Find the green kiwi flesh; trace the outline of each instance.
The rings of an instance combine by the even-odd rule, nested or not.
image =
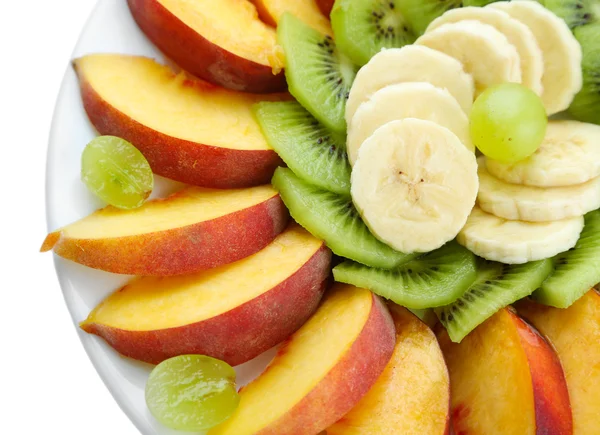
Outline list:
[[[539,289],[533,293],[532,298],[541,303],[559,308],[567,308],[587,292],[591,288],[600,283],[600,210],[596,210],[585,215],[585,226],[576,245],[570,250],[553,257],[553,270],[549,277],[545,280]]]
[[[564,19],[571,29],[598,21],[600,18],[600,0],[543,0],[541,3],[548,9],[560,17]]]
[[[350,195],[350,174],[351,170],[347,157],[344,137],[338,133],[333,132],[320,123],[296,101],[286,101],[282,102],[259,102],[253,108],[255,116],[268,143],[273,148],[292,171],[306,181],[326,190],[345,195]]]
[[[470,252],[453,241],[438,249],[391,270],[373,268],[351,261],[346,261],[333,268],[333,274],[336,281],[350,284],[367,289],[385,298],[410,309],[423,309],[445,305],[453,302],[468,288],[475,279],[476,275],[475,256]]]
[[[355,77],[357,69],[348,58],[340,53],[331,37],[322,34],[312,28],[293,15],[287,12],[282,16],[277,29],[278,42],[283,48],[285,55],[285,74],[290,93],[316,118],[329,129],[341,133],[345,132],[346,126],[344,115],[346,102],[350,89]]]
[[[417,36],[423,35],[427,27],[433,20],[441,15],[448,10],[464,6],[462,0],[402,0],[398,2],[398,7]]]
[[[332,10],[330,17],[335,40],[338,48],[356,64],[360,66],[365,64],[383,48],[399,48],[405,45],[413,43],[416,39],[397,5],[400,0],[337,0]]]
[[[307,183],[297,176],[288,168],[278,167],[275,172],[272,181],[273,186],[278,190],[283,201],[294,220],[316,237],[325,241],[328,247],[337,255],[357,261],[374,267],[387,268],[392,268],[410,261],[415,258],[418,254],[406,254],[396,251],[376,239],[370,232],[360,217],[352,202],[350,197],[333,193]]]
[[[582,89],[575,97],[569,109],[569,113],[577,120],[591,123],[600,124],[600,22],[579,27],[574,30],[575,36],[581,45],[583,53],[582,65],[583,77],[583,85]]]
[[[552,270],[552,261],[548,259],[523,264],[511,265],[493,262],[477,258],[477,277],[467,290],[454,302],[446,306],[434,309],[438,318],[445,327],[452,341],[458,343],[479,325],[501,309],[533,293],[542,283]]]

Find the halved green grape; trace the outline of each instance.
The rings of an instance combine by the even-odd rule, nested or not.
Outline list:
[[[541,144],[545,135],[547,123],[546,111],[539,96],[529,89],[522,85],[514,83],[506,83],[486,89],[476,100],[470,112],[470,132],[473,143],[486,157],[505,163],[513,163],[521,160],[533,154]]]
[[[148,162],[139,150],[123,139],[113,136],[99,136],[88,143],[82,154],[81,167],[81,179],[92,192],[109,204],[122,209],[131,209],[141,206],[151,193],[153,188],[153,174]]]
[[[165,426],[173,429],[187,431],[200,431],[209,429],[228,419],[236,409],[239,403],[239,396],[237,392],[235,382],[236,374],[233,368],[223,361],[203,355],[182,355],[165,360],[156,366],[152,371],[146,384],[145,397],[147,405],[152,415]]]

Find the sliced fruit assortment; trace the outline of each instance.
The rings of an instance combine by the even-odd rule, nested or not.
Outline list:
[[[415,38],[414,34],[400,10],[400,0],[337,0],[330,14],[335,40],[341,51],[347,54],[350,59],[357,65],[361,66],[367,63],[372,57],[385,48],[398,48],[414,42]]]
[[[331,252],[317,239],[296,225],[292,225],[259,252],[234,263],[195,274],[167,278],[157,277],[144,277],[135,279],[114,293],[98,305],[81,325],[84,330],[104,338],[109,344],[123,355],[153,364],[178,355],[199,354],[211,356],[235,365],[248,361],[284,340],[300,327],[315,310],[326,287],[330,271]]]
[[[209,435],[249,435],[259,433],[317,434],[337,421],[355,406],[379,378],[393,354],[395,341],[395,326],[387,309],[378,297],[366,290],[338,284],[327,294],[318,310],[281,348],[265,372],[241,390],[239,406],[231,418],[211,431]]]
[[[254,6],[249,1],[229,0],[221,0],[217,2],[210,0],[187,1],[183,0],[127,0],[133,17],[146,36],[169,58],[190,73],[210,82],[235,90],[260,93],[285,90],[285,78],[283,72],[283,56],[277,44],[276,32],[260,20]]]
[[[439,332],[438,337],[450,374],[451,390],[451,414],[454,433],[502,434],[573,433],[572,417],[569,396],[561,363],[552,346],[533,328],[511,310],[503,308],[466,337],[460,344],[452,343],[444,329]]]
[[[455,301],[449,305],[435,309],[437,316],[446,329],[452,341],[459,342],[469,333],[499,310],[510,305],[520,299],[528,296],[539,287],[552,271],[552,263],[550,259],[542,260],[519,265],[509,265],[478,259],[476,269],[477,276],[467,290]]]
[[[598,347],[600,340],[600,294],[592,288],[586,292],[580,299],[567,309],[558,309],[537,304],[526,299],[516,305],[518,312],[529,321],[545,336],[550,340],[560,359],[564,372],[568,389],[573,418],[573,434],[593,434],[600,425],[600,415],[597,411],[597,405],[600,400],[600,351]]]
[[[352,410],[341,419],[327,429],[327,435],[374,435],[398,433],[403,434],[422,434],[439,435],[446,434],[450,423],[449,408],[450,388],[448,371],[435,336],[427,326],[406,309],[395,305],[389,305],[390,311],[396,327],[396,344],[392,356],[385,369],[371,389]],[[427,418],[422,418],[423,409],[427,409]]]
[[[383,297],[403,306],[413,309],[421,309],[449,304],[455,300],[467,290],[476,277],[475,257],[469,251],[452,242],[439,249],[418,258],[392,270],[378,269],[347,260],[333,268],[334,280],[366,288]]]
[[[597,28],[583,22],[595,20],[593,5],[586,3],[573,12],[551,0],[546,5],[570,25],[536,3],[465,0],[463,9],[458,1],[274,0],[127,0],[134,18],[146,35],[184,71],[177,73],[146,58],[120,55],[89,55],[75,61],[86,111],[98,132],[132,144],[116,169],[102,164],[106,148],[84,155],[83,178],[93,190],[110,177],[110,197],[129,211],[108,207],[48,235],[42,248],[87,266],[111,272],[139,275],[99,304],[80,325],[126,356],[157,365],[147,382],[146,399],[151,413],[170,429],[209,430],[211,435],[291,434],[470,433],[574,433],[597,427],[592,413],[600,391],[596,381],[596,312],[600,298],[590,287],[600,282],[595,260],[600,253],[600,127],[571,121],[548,121],[546,116],[565,110],[579,91],[570,110],[580,118],[597,121]],[[238,392],[233,368],[278,345],[280,350],[264,372]],[[146,200],[152,188],[149,167],[157,174],[193,185],[165,199]],[[549,342],[510,308],[513,303],[553,341]],[[147,161],[143,183],[136,178],[139,161]],[[329,289],[332,253],[336,254],[333,278],[340,282]],[[571,346],[571,337],[581,331],[590,337]],[[132,184],[134,200],[119,203]],[[476,161],[474,145],[485,155]],[[533,300],[563,308],[540,307]],[[288,224],[287,209],[297,223]]]
[[[278,100],[285,98],[285,94],[263,96],[232,91],[186,77],[183,73],[175,75],[170,68],[161,65],[148,58],[124,55],[94,54],[75,60],[75,68],[78,74],[85,109],[91,121],[100,134],[117,136],[129,141],[140,150],[149,163],[154,173],[185,183],[214,188],[235,188],[266,184],[281,161],[276,152],[268,146],[252,113],[252,105],[262,100]]]
[[[351,192],[353,201],[368,227],[376,237],[398,251],[407,253],[428,252],[438,248],[454,238],[465,223],[474,205],[478,187],[475,157],[451,131],[430,121],[410,118],[403,120],[390,122],[379,128],[362,144],[351,175]],[[355,115],[353,123],[358,121]]]
[[[290,13],[284,13],[277,30],[278,40],[285,52],[285,72],[290,93],[314,116],[327,127],[336,132],[344,132],[346,127],[344,116],[346,99],[356,73],[356,68],[348,58],[339,51],[331,36],[322,34],[312,28]]]
[[[272,241],[286,227],[288,213],[278,193],[270,186],[260,186],[255,188],[231,190],[218,190],[189,187],[165,199],[150,200],[137,209],[123,210],[110,206],[97,211],[82,219],[50,233],[46,238],[41,249],[44,252],[52,249],[58,255],[86,266],[110,272],[124,274],[163,276],[191,273],[233,262],[259,251]]]
[[[336,254],[370,266],[387,269],[393,268],[414,259],[419,254],[406,254],[396,251],[373,236],[365,225],[349,197],[341,196],[319,188],[304,181],[287,168],[278,168],[275,172],[272,182],[274,187],[278,190],[286,206],[295,220],[314,235],[326,242],[328,247]]]
[[[474,210],[458,238],[459,242],[483,258],[508,263],[521,263],[549,257],[565,252],[574,247],[581,233],[583,215],[600,207],[600,167],[598,163],[600,127],[575,121],[549,121],[545,136],[540,146],[532,155],[515,163],[505,163],[489,158],[479,157],[479,176],[478,209]],[[583,287],[579,287],[573,293],[579,296],[594,283],[588,281]],[[560,293],[573,294],[566,287]],[[569,280],[577,280],[582,275],[572,276]]]

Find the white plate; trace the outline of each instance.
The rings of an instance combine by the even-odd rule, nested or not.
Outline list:
[[[161,425],[150,415],[145,404],[144,393],[145,382],[152,366],[122,357],[101,339],[83,332],[78,325],[100,301],[126,281],[129,276],[117,275],[91,269],[55,256],[55,266],[65,300],[85,349],[99,374],[119,405],[144,435],[175,435],[183,432],[169,430]],[[104,205],[86,189],[79,177],[81,153],[86,144],[97,134],[87,117],[80,98],[78,83],[74,70],[70,65],[65,74],[55,110],[48,151],[46,197],[48,230],[52,231],[83,217]],[[101,0],[92,14],[74,50],[73,59],[89,53],[107,52],[143,55],[164,61],[162,54],[148,41],[132,19],[125,0]],[[263,369],[275,353],[273,349],[254,360],[236,368],[239,386],[247,383]],[[155,177],[156,185],[154,196],[160,196],[171,190],[175,184],[159,177]]]

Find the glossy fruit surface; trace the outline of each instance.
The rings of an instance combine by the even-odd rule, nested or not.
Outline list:
[[[533,154],[541,144],[545,135],[547,123],[547,116],[541,99],[531,90],[519,84],[511,83],[506,83],[489,88],[478,97],[473,106],[470,115],[470,128],[471,138],[475,146],[487,157],[505,163],[512,163],[517,162]]]
[[[122,209],[130,209],[140,207],[151,193],[153,188],[153,174],[148,162],[139,150],[123,139],[113,136],[99,136],[89,142],[82,153],[81,166],[81,178],[90,191],[109,204]]]
[[[151,373],[146,385],[145,396],[147,405],[151,413],[156,419],[169,428],[186,431],[199,431],[209,429],[228,419],[238,406],[239,398],[235,383],[236,374],[233,368],[223,361],[203,355],[181,355],[164,361],[156,366]]]

